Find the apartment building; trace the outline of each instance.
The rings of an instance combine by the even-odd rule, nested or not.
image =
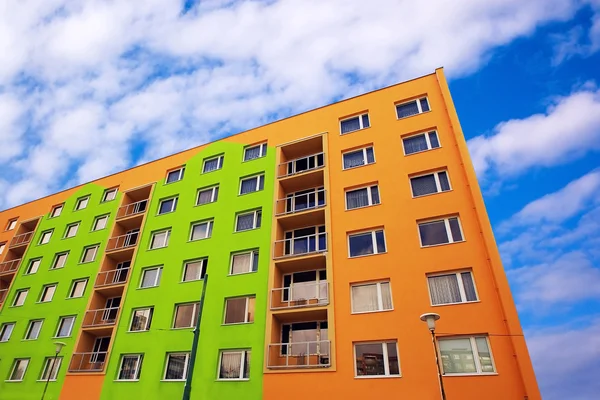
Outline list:
[[[290,399],[441,398],[436,356],[428,328],[418,317],[426,312],[437,312],[436,342],[446,399],[541,399],[534,372],[470,158],[442,68],[432,74],[297,115],[140,166],[0,212],[0,399],[39,399],[48,381],[46,399],[175,399],[182,397],[205,277],[208,273],[199,342],[192,383],[192,399]],[[65,343],[57,357],[54,342]]]

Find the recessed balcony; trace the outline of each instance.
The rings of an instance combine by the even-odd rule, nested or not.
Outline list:
[[[291,369],[314,368],[325,368],[331,366],[330,353],[330,340],[320,340],[318,341],[312,341],[284,343],[273,343],[268,345],[267,369]]]
[[[31,231],[30,232],[26,232],[15,236],[11,239],[9,246],[10,249],[25,246],[29,244],[35,232]]]
[[[327,251],[327,233],[325,232],[323,226],[323,231],[315,234],[301,235],[296,236],[295,234],[304,229],[299,229],[292,232],[286,232],[287,238],[275,241],[273,259],[292,258],[306,256],[322,253]],[[314,232],[318,227],[312,227]]]
[[[73,353],[71,359],[69,366],[68,371],[72,373],[95,372],[102,372],[106,363],[108,359],[108,352],[105,351],[101,352],[87,352]]]
[[[279,164],[277,170],[279,182],[286,192],[295,192],[306,188],[322,186],[324,181],[323,170],[325,163],[325,154],[321,152],[298,158]]]
[[[17,259],[7,261],[0,263],[0,276],[8,275],[12,275],[13,274],[17,271],[19,267],[21,262],[21,258]]]
[[[271,310],[281,310],[301,308],[325,306],[329,304],[329,283],[326,281],[320,281],[318,282],[305,282],[294,284],[287,287],[277,288],[271,289],[271,301],[270,306]]]
[[[126,234],[110,238],[108,241],[106,248],[106,253],[112,253],[120,251],[128,250],[128,248],[132,252],[138,241],[139,237],[139,229],[135,229],[126,233]]]
[[[86,311],[82,324],[82,328],[94,328],[111,327],[116,323],[117,317],[119,313],[120,307],[110,307],[108,308],[90,310]]]

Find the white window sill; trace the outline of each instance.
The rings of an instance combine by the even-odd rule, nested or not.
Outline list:
[[[484,373],[450,373],[452,374],[445,373],[442,375],[444,378],[449,377],[460,377],[487,376],[495,376],[500,375],[496,372],[488,372]]]
[[[161,379],[160,382],[186,382],[186,379]]]
[[[456,241],[452,242],[444,243],[429,245],[422,245],[419,247],[424,248],[429,248],[442,246],[456,244],[466,242],[466,240],[462,240],[460,241]]]
[[[112,381],[115,382],[125,382],[123,383],[132,382],[139,382],[139,379],[116,379]]]
[[[356,315],[369,314],[387,312],[394,311],[393,307],[392,309],[381,310],[367,311],[355,312],[351,312],[351,315]]]
[[[46,382],[46,379],[37,379],[36,382]],[[56,379],[50,379],[49,382],[56,382]]]
[[[22,378],[21,380],[5,380],[6,383],[18,383],[23,382]]]
[[[396,378],[400,378],[403,376],[399,375],[366,375],[364,376],[356,376],[353,378],[358,379],[383,379]]]
[[[361,128],[354,130],[343,133],[340,132],[340,136],[345,136],[354,133],[354,132],[363,131],[371,128],[373,126],[368,126],[370,127],[362,128]],[[362,117],[362,115],[358,116],[361,117]]]
[[[368,206],[363,206],[352,208],[346,208],[345,211],[351,211],[361,209],[370,208],[368,207],[373,207],[381,205],[381,201],[380,203],[367,205]]]
[[[350,256],[348,257],[349,259],[353,259],[365,257],[374,256],[383,254],[387,254],[387,251],[383,252],[375,253],[360,255],[354,256]]]
[[[68,336],[60,336],[62,337],[57,336],[53,336],[52,339],[65,339],[73,337],[70,335]]]
[[[173,213],[177,210],[171,210],[173,211],[169,211],[161,213],[157,213],[156,216],[156,217],[169,214]]]
[[[421,112],[419,113],[413,114],[409,116],[403,117],[398,117],[397,115],[397,121],[403,120],[416,116],[431,113],[432,110],[430,109],[431,110]],[[402,103],[394,105],[397,106],[402,104],[404,103]]]
[[[404,152],[404,156],[412,156],[410,155],[418,154],[426,152],[435,150],[443,148],[441,146],[441,145],[438,147],[432,148],[424,150],[422,150],[407,154],[405,153]]]
[[[232,378],[228,379],[217,379],[214,381],[219,382],[238,381],[248,381],[251,379],[247,378]]]
[[[188,243],[195,242],[203,240],[209,239],[213,236],[209,236],[207,237],[196,239],[192,239],[188,240]]]
[[[438,192],[430,193],[422,195],[416,196],[413,195],[412,198],[415,199],[426,197],[439,194],[451,192],[454,190],[452,189],[447,190]]]
[[[251,322],[247,322],[229,323],[224,323],[220,325],[222,326],[232,326],[247,325],[252,324],[255,322],[253,321],[249,321]]]
[[[127,333],[138,333],[149,332],[149,329],[145,329],[147,330],[128,330]]]
[[[479,300],[475,300],[477,301],[470,301],[451,303],[435,304],[431,304],[432,307],[451,306],[456,305],[462,305],[469,304],[478,303],[482,302]]]
[[[259,271],[247,271],[249,272],[244,272],[233,274],[231,274],[231,273],[227,275],[228,277],[241,275],[245,275],[257,273]]]
[[[371,163],[367,163],[360,165],[352,167],[344,168],[343,167],[343,171],[351,170],[359,168],[364,167],[375,164],[377,162],[373,162]]]

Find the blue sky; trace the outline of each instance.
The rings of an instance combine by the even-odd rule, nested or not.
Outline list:
[[[195,1],[147,0],[140,2],[85,0],[4,0],[0,22],[0,210],[156,158],[277,119],[427,73],[444,66],[469,145],[545,399],[593,399],[600,390],[600,245],[600,0],[432,0],[425,2],[390,0],[351,1],[347,0]]]

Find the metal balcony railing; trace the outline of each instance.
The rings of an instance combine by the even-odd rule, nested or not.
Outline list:
[[[118,210],[116,218],[117,220],[138,214],[144,213],[147,208],[148,198],[140,201],[121,206]]]
[[[28,244],[31,240],[33,236],[34,232],[30,231],[31,232],[27,232],[14,236],[11,241],[9,247],[14,247],[23,245]]]
[[[121,268],[123,269],[118,269],[103,271],[99,272],[96,279],[95,287],[104,287],[108,286],[121,284],[127,282],[128,275],[130,268]]]
[[[21,260],[22,259],[16,259],[8,261],[7,261],[0,263],[0,275],[5,274],[11,273],[17,270],[19,267]]]
[[[281,199],[277,200],[276,209],[276,216],[280,216],[312,209],[317,209],[325,206],[326,204],[325,189],[322,188],[318,189],[316,188],[309,192],[294,195]]]
[[[274,259],[297,256],[302,255],[306,255],[323,252],[327,251],[327,232],[315,234],[286,239],[278,240],[274,243]]]
[[[90,310],[86,311],[82,325],[83,328],[92,327],[97,327],[110,326],[115,324],[119,311],[120,307],[113,307],[107,308],[94,310]]]
[[[92,372],[103,371],[105,363],[108,359],[108,352],[85,352],[81,353],[73,353],[71,359],[69,366],[69,372]]]
[[[271,309],[274,310],[290,308],[296,308],[318,306],[323,306],[329,304],[328,293],[328,281],[320,281],[318,282],[308,282],[296,283],[289,287],[279,288],[275,288],[271,290]]]
[[[137,243],[139,236],[139,229],[138,231],[130,232],[123,235],[118,236],[110,238],[107,244],[106,251],[113,251],[135,246]]]
[[[320,341],[297,342],[287,343],[276,343],[268,345],[268,349],[267,368],[309,368],[328,367],[331,365],[330,360],[330,340],[322,340]]]
[[[278,178],[282,178],[318,169],[323,168],[325,164],[324,159],[324,152],[314,154],[295,159],[282,163],[278,165]]]

